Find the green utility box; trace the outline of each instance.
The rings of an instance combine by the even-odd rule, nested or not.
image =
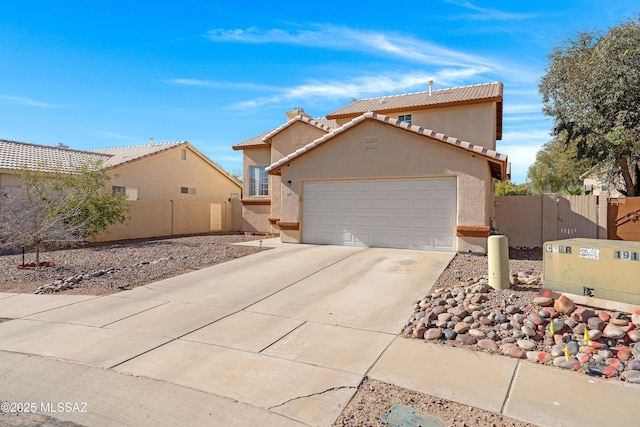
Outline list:
[[[640,305],[640,242],[576,238],[546,242],[543,249],[544,287],[550,290],[633,304]]]

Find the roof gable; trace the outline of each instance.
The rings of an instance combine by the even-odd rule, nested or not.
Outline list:
[[[135,146],[121,147],[97,150],[94,151],[106,154],[110,154],[112,156],[106,164],[107,167],[116,168],[169,151],[180,148],[185,148],[190,150],[196,154],[196,155],[238,186],[242,185],[236,178],[232,176],[218,164],[207,157],[187,141],[177,141],[175,142],[157,143]]]
[[[47,172],[71,172],[81,165],[94,162],[105,163],[111,158],[111,155],[100,153],[70,149],[62,144],[58,146],[48,146],[14,141],[6,140],[0,140],[0,170],[18,171],[23,169],[30,170],[37,170]]]
[[[407,131],[426,138],[454,149],[465,151],[486,159],[490,164],[492,174],[495,178],[504,179],[507,174],[507,155],[452,137],[447,136],[441,133],[428,129],[401,121],[373,112],[368,112],[317,139],[276,162],[271,165],[267,168],[267,172],[271,174],[278,174],[282,166],[311,151],[321,145],[365,121],[372,120]]]
[[[337,126],[336,122],[334,120],[330,120],[323,118],[314,119],[304,115],[297,115],[278,127],[270,131],[264,133],[235,145],[231,148],[235,150],[241,150],[253,148],[269,147],[270,145],[269,141],[278,134],[280,133],[297,122],[301,122],[313,126],[326,132],[330,131]]]
[[[322,121],[305,116],[301,115],[297,115],[282,125],[263,136],[262,141],[267,142],[274,137],[297,122],[302,122],[327,132],[331,131],[331,128],[326,120]]]
[[[179,146],[189,144],[185,141],[175,141],[177,142],[155,143],[141,145],[110,148],[91,150],[93,152],[109,155],[110,157],[106,164],[107,167],[111,167],[120,166],[124,164],[166,151]]]

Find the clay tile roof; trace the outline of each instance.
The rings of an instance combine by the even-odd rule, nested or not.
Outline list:
[[[154,154],[182,145],[189,144],[185,141],[174,141],[176,142],[156,143],[142,145],[111,148],[95,150],[91,150],[91,152],[109,155],[109,159],[105,164],[105,166],[110,167],[116,166]]]
[[[87,151],[73,150],[63,145],[55,146],[49,146],[6,140],[0,140],[0,170],[13,170],[15,171],[23,169],[32,170],[39,170],[47,172],[60,171],[64,172],[73,170],[82,164],[97,162],[108,162],[111,156],[106,154]]]
[[[265,147],[269,147],[269,144],[263,141],[264,137],[272,131],[269,131],[253,137],[235,145],[232,148],[235,150],[242,150],[248,148],[256,148],[264,146]]]
[[[439,133],[433,130],[428,129],[373,112],[368,112],[361,115],[340,127],[326,134],[292,153],[267,167],[266,171],[272,174],[277,173],[283,165],[308,152],[339,134],[344,132],[362,122],[366,120],[376,120],[435,140],[453,147],[479,155],[483,157],[489,161],[492,174],[495,178],[501,179],[505,179],[507,174],[508,160],[507,155],[499,153],[481,146]]]
[[[486,101],[502,101],[503,91],[503,84],[499,82],[433,90],[431,97],[428,91],[364,99],[355,102],[327,115],[329,119],[343,118],[359,115],[369,111],[383,113],[402,110],[429,108],[445,105],[470,103]]]
[[[334,128],[337,127],[334,120],[329,121],[325,118],[321,119],[316,119],[310,118],[306,116],[298,115],[287,121],[287,122],[263,136],[262,140],[265,142],[272,138],[276,135],[296,122],[301,121],[310,125],[314,126],[327,132],[331,131],[331,127],[329,126],[329,122],[332,122]]]
[[[326,118],[310,118],[306,116],[298,115],[289,120],[280,126],[272,130],[251,138],[233,146],[233,150],[241,150],[249,148],[269,147],[269,143],[267,141],[283,130],[290,126],[297,121],[301,121],[328,132],[333,128],[337,127],[335,120],[330,120]]]

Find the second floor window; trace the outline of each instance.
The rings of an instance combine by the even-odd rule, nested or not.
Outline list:
[[[268,176],[265,165],[255,165],[253,166],[249,166],[249,170],[248,185],[249,196],[268,196]]]
[[[409,115],[399,115],[398,120],[409,123],[410,125],[412,122],[412,118],[411,114],[407,114]]]
[[[139,196],[138,195],[138,188],[136,187],[120,186],[112,186],[113,193],[114,192],[119,193],[125,195],[127,201],[128,200],[138,200]]]

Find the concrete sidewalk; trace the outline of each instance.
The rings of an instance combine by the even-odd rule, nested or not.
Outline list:
[[[539,365],[526,361],[450,347],[397,337],[369,373],[370,378],[494,412],[542,426],[557,427],[613,426],[638,425],[640,421],[636,408],[640,399],[640,386],[618,381],[609,381],[553,367]]]
[[[86,412],[46,413],[62,419],[85,425],[259,425],[274,426],[331,425],[351,398],[365,376],[545,426],[637,425],[635,405],[640,400],[640,386],[605,381],[523,361],[404,339],[397,336],[411,312],[411,302],[428,291],[454,254],[402,250],[278,244],[274,249],[107,297],[0,294],[0,316],[16,319],[0,324],[0,401],[37,403],[86,402]]]

